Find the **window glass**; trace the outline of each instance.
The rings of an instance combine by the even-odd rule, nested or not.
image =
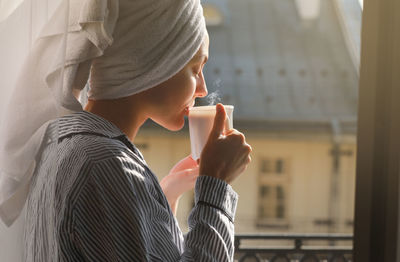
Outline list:
[[[358,0],[202,0],[210,38],[209,59],[203,70],[209,94],[213,96],[213,102],[234,105],[233,120],[234,127],[245,134],[247,141],[253,148],[252,161],[244,174],[231,184],[240,197],[236,213],[235,228],[237,233],[281,232],[326,233],[352,233],[354,208],[356,143],[361,20],[362,8]],[[147,162],[161,179],[177,161],[190,154],[190,144],[187,126],[180,132],[173,135],[149,124],[147,129],[140,131],[137,141],[148,145],[144,153]],[[183,230],[187,230],[187,218],[192,207],[193,195],[192,190],[181,198],[177,218]],[[208,105],[210,100],[206,98],[197,100],[197,105]],[[147,138],[141,142],[140,136]]]

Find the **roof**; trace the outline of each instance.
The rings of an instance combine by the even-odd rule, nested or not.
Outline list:
[[[203,4],[210,4],[217,8],[224,17],[222,24],[208,27],[210,39],[209,61],[204,69],[205,76],[209,93],[219,91],[222,103],[235,105],[234,121],[242,123],[258,123],[258,128],[275,123],[302,123],[302,126],[313,125],[317,123],[345,122],[355,132],[357,109],[358,79],[357,71],[353,64],[346,45],[332,1],[320,1],[320,16],[312,21],[305,21],[300,18],[293,0],[203,0]],[[209,102],[203,99],[198,104],[205,104]]]

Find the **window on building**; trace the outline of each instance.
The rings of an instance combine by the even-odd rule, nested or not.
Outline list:
[[[281,158],[262,158],[260,162],[259,176],[258,209],[258,219],[257,224],[260,226],[269,226],[267,225],[275,226],[278,224],[287,223],[288,214],[287,210],[289,177],[288,167],[288,160]]]
[[[286,172],[285,169],[285,161],[282,159],[278,158],[276,159],[262,159],[261,162],[260,173],[264,176],[278,175],[283,174]]]
[[[203,9],[204,15],[206,22],[207,26],[218,26],[222,25],[223,21],[223,16],[220,10],[215,6],[211,4],[203,4]]]

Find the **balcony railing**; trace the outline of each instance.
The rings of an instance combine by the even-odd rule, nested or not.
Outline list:
[[[353,261],[353,236],[349,234],[237,234],[235,237],[235,261],[242,262],[254,262],[258,261],[263,262],[349,262]]]

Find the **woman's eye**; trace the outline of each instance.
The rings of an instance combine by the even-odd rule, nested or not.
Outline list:
[[[200,76],[201,72],[201,68],[199,69],[195,69],[195,71],[194,72],[197,77]]]

